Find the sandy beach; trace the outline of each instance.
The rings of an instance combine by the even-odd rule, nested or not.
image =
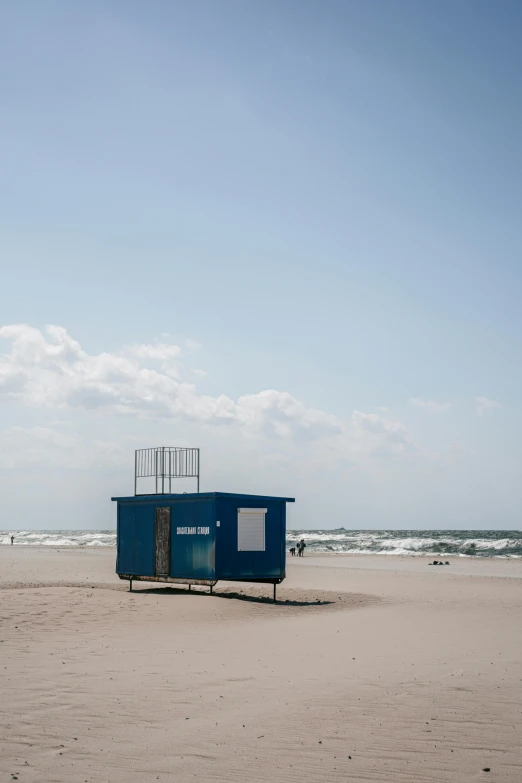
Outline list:
[[[279,589],[279,604],[267,602],[271,587],[219,583],[212,597],[204,590],[171,589],[140,582],[132,594],[114,574],[115,551],[16,547],[0,547],[0,626],[1,726],[0,780],[48,783],[183,781],[482,781],[522,781],[522,561],[454,560],[447,568],[430,567],[426,558],[374,557],[314,557],[288,560],[288,578]]]

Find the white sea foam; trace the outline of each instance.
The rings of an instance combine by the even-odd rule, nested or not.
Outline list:
[[[14,534],[15,546],[37,546],[74,547],[97,546],[95,547],[115,546],[116,542],[116,533],[111,531],[18,531],[0,531],[0,545],[10,545],[11,541],[11,534]]]
[[[288,536],[289,547],[302,538],[307,546],[307,552],[324,552],[354,554],[375,554],[421,556],[431,555],[468,557],[472,556],[487,557],[522,557],[522,533],[518,531],[433,531],[361,531],[340,529],[333,531],[324,530],[314,531],[289,531]]]
[[[410,556],[507,557],[522,557],[522,531],[450,531],[446,530],[406,531],[364,531],[340,529],[334,530],[316,530],[288,531],[287,542],[289,548],[302,538],[307,543],[307,553],[406,555]],[[11,532],[15,535],[15,546],[78,547],[100,548],[116,546],[116,532],[108,530],[41,530],[35,531],[0,531],[0,545],[10,545]]]

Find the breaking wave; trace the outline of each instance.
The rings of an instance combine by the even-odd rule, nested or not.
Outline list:
[[[490,557],[522,557],[522,531],[479,531],[433,530],[419,531],[403,530],[358,531],[341,529],[334,530],[305,530],[288,531],[287,542],[289,546],[294,546],[298,540],[305,539],[307,553],[378,554],[418,556],[422,555]]]
[[[288,530],[287,535],[287,547],[293,546],[302,538],[307,544],[306,553],[359,554],[378,554],[416,556],[522,557],[522,531],[470,531],[442,530],[410,531],[384,530],[367,531],[340,529],[334,530]],[[42,546],[91,548],[116,546],[116,532],[109,530],[66,530],[16,531],[0,531],[0,545],[10,545],[10,535],[15,535],[15,546]]]
[[[16,531],[0,531],[0,545],[10,545],[11,534],[14,534],[15,545],[30,546],[80,547],[105,547],[116,546],[116,532],[107,530],[97,531],[78,530],[28,531]]]

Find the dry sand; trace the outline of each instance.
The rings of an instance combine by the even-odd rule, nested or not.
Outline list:
[[[271,587],[218,584],[216,596],[138,583],[132,595],[114,574],[115,551],[32,549],[0,546],[0,781],[52,783],[184,781],[409,781],[419,783],[434,781],[522,781],[522,562],[474,562],[471,570],[455,560],[446,568],[429,567],[426,559],[376,558],[309,558],[289,560],[289,576],[278,592],[282,603],[275,606],[262,600]]]

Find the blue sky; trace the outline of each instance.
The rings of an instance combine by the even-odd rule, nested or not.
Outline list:
[[[0,3],[0,258],[2,263],[0,371],[1,527],[108,527],[114,520],[108,496],[132,489],[132,449],[161,443],[199,445],[203,451],[203,489],[295,494],[292,524],[313,527],[520,527],[521,413],[521,144],[522,8],[518,2],[389,0],[129,2],[44,2]],[[28,485],[27,511],[20,511],[20,491]],[[70,503],[79,496],[79,510],[71,520]]]

